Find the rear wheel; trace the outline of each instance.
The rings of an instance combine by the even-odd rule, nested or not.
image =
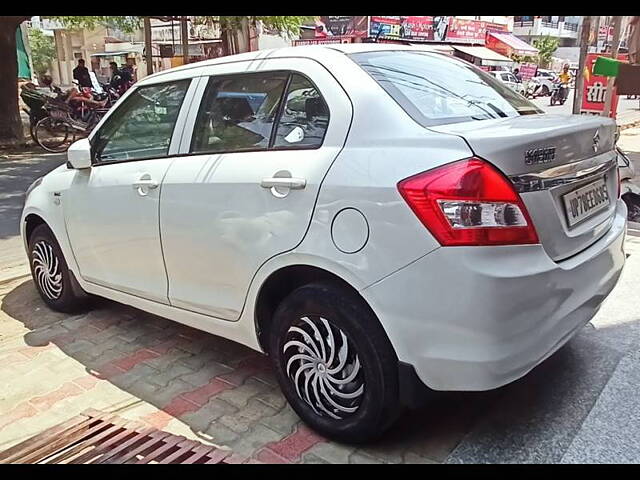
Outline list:
[[[36,143],[49,152],[57,153],[66,151],[72,141],[73,136],[70,127],[63,122],[55,120],[50,117],[46,117],[37,122],[33,130],[33,133]]]
[[[89,297],[74,281],[72,274],[69,270],[59,245],[52,232],[47,225],[42,224],[36,227],[29,238],[29,257],[32,276],[38,292],[47,305],[54,310],[64,312],[73,312],[81,309],[86,306]]]
[[[371,440],[382,434],[395,420],[400,412],[398,397],[398,360],[385,332],[373,313],[356,294],[328,283],[316,283],[300,287],[290,294],[279,306],[274,315],[273,327],[270,333],[270,352],[275,364],[277,378],[285,396],[298,415],[310,426],[327,437],[349,442],[361,442]]]
[[[541,96],[547,96],[551,93],[550,92],[549,88],[545,85],[543,85],[541,89]]]

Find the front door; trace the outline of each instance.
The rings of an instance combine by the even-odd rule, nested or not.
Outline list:
[[[302,240],[309,224],[322,179],[344,144],[352,115],[351,106],[346,94],[326,69],[314,61],[274,59],[261,62],[259,71],[212,76],[204,93],[195,124],[189,154],[179,158],[170,167],[163,184],[160,218],[162,241],[169,281],[169,301],[175,306],[229,320],[238,320],[251,280],[262,264],[275,255],[295,248]]]
[[[63,195],[64,214],[72,250],[79,267],[79,274],[86,281],[159,302],[167,303],[167,279],[163,261],[159,233],[159,202],[162,180],[173,159],[168,154],[181,106],[190,82],[182,81],[139,87],[106,120],[91,140],[95,163],[90,169],[78,170],[70,187]]]

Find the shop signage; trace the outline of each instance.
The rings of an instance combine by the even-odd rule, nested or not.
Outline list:
[[[538,66],[533,63],[522,63],[519,68],[519,72],[521,76],[523,82],[531,79],[536,75]]]
[[[324,16],[319,18],[326,28],[327,34],[337,36],[353,35],[362,37],[367,35],[367,16]]]
[[[584,77],[584,84],[580,114],[594,114],[599,115],[604,111],[604,107],[607,89],[607,77],[591,74]],[[589,72],[593,72],[593,67],[597,57],[602,55],[594,53],[589,53],[586,58],[585,65]],[[615,93],[615,87],[614,86],[614,93],[612,100],[611,110],[608,115],[615,119],[616,115],[619,96]],[[618,58],[623,61],[627,55],[621,55]]]
[[[370,19],[369,35],[372,37],[394,37],[401,38],[401,26],[402,20],[400,16],[388,16],[384,17],[376,16],[371,16]]]
[[[406,16],[402,22],[402,37],[404,38],[420,40],[434,40],[434,26],[433,17],[429,16]]]

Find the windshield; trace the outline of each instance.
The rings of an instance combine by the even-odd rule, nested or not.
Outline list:
[[[424,52],[400,51],[382,51],[353,54],[349,56],[372,76],[389,95],[416,121],[425,127],[476,120],[482,120],[521,115],[543,113],[538,107],[500,82],[497,78],[464,61],[442,55]]]

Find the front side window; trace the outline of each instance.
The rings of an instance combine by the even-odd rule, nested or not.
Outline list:
[[[293,74],[288,88],[284,106],[275,137],[274,148],[316,148],[321,146],[328,126],[329,118],[329,110],[327,105],[317,88],[306,78],[298,74]]]
[[[267,73],[239,74],[226,77],[212,77],[205,92],[195,125],[191,153],[217,153],[268,149],[272,130],[277,115],[280,103],[288,76],[288,72],[269,72]]]
[[[426,127],[451,123],[542,113],[540,109],[491,75],[465,62],[442,55],[424,52],[398,51],[382,51],[351,54],[351,58],[373,77],[384,90],[417,122]]]
[[[176,121],[190,81],[189,79],[175,82],[147,86],[136,89],[126,100],[106,121],[91,141],[95,155],[95,160],[98,164],[102,162],[122,161],[163,157],[167,155]]]

